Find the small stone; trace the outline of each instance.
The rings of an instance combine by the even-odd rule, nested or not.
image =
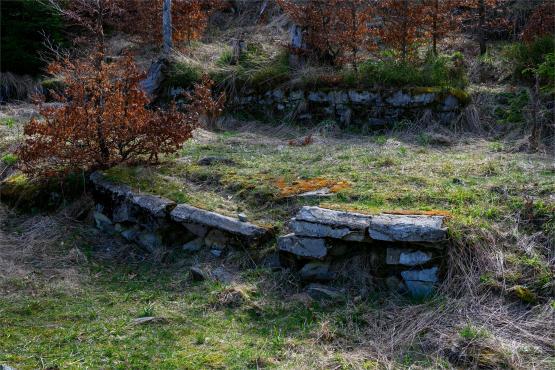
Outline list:
[[[234,279],[233,275],[222,267],[218,267],[211,272],[211,276],[216,280],[223,283],[229,283],[233,281]]]
[[[182,250],[191,253],[197,252],[202,249],[202,248],[204,244],[204,238],[200,237],[186,243],[182,246]]]
[[[453,141],[449,136],[438,133],[433,133],[429,135],[429,143],[434,145],[438,145],[449,146],[453,144]]]
[[[278,252],[273,252],[268,255],[263,259],[262,264],[263,267],[272,269],[273,270],[278,270],[282,268],[282,267]]]
[[[183,222],[183,226],[190,232],[195,235],[199,237],[205,237],[208,232],[208,227],[207,227],[203,225],[191,223],[190,224],[184,223]]]
[[[386,263],[390,265],[397,265],[414,266],[423,264],[431,260],[432,256],[430,252],[425,252],[417,250],[394,248],[387,248],[386,257]]]
[[[191,267],[189,272],[190,274],[191,280],[196,281],[203,281],[207,279],[207,275],[201,268],[192,266],[194,267]]]
[[[333,280],[336,274],[330,271],[330,263],[320,262],[309,262],[303,266],[299,272],[301,279],[307,281],[315,280],[324,281]]]
[[[129,241],[135,241],[138,237],[139,233],[136,230],[132,229],[129,229],[122,231],[121,234],[122,237]]]
[[[316,300],[322,300],[341,301],[345,299],[343,292],[336,288],[314,283],[307,285],[307,292],[310,297]]]
[[[137,243],[144,248],[150,252],[153,252],[162,247],[162,242],[160,236],[154,233],[149,232],[145,232],[139,234],[136,240]]]
[[[298,237],[294,234],[289,234],[279,238],[277,243],[280,251],[290,253],[300,257],[306,257],[318,259],[323,259],[327,254],[326,242],[324,239],[312,238],[304,238]]]
[[[157,317],[141,317],[139,318],[133,319],[132,322],[133,324],[137,325],[149,323],[163,323],[167,322],[167,320],[163,318]]]
[[[437,277],[438,270],[437,266],[432,268],[421,270],[410,270],[401,272],[401,275],[410,293],[414,296],[427,296],[431,295],[438,280],[438,275]]]
[[[237,219],[238,217],[239,221],[244,222],[248,222],[248,218],[246,214],[244,213],[239,213],[237,216]]]
[[[114,222],[134,222],[136,221],[135,217],[132,217],[129,205],[127,202],[123,202],[123,203],[115,207],[112,214],[112,219],[113,217]]]
[[[210,252],[213,256],[218,257],[220,257],[222,254],[222,250],[212,249],[211,248]]]
[[[214,229],[209,231],[207,235],[204,240],[205,245],[212,249],[220,250],[224,250],[230,241],[229,237],[225,234],[219,230]]]
[[[388,290],[390,291],[397,292],[401,292],[405,290],[402,280],[395,276],[390,276],[385,279],[385,284]]]
[[[95,222],[96,227],[100,230],[107,233],[112,234],[116,231],[112,222],[107,216],[102,213],[96,211],[93,213],[93,217]]]

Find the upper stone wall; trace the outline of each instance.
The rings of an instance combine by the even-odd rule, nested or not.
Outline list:
[[[288,89],[274,89],[261,94],[253,91],[235,99],[232,103],[237,108],[281,116],[292,116],[300,121],[316,123],[326,119],[332,119],[340,123],[344,126],[356,125],[365,130],[383,127],[405,119],[414,119],[420,117],[427,109],[433,114],[434,118],[443,123],[447,123],[455,118],[467,102],[468,98],[464,92],[431,88],[416,88],[385,91],[376,91],[352,89],[318,89],[314,90]]]

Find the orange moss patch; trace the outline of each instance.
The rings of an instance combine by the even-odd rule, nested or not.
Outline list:
[[[343,181],[338,181],[322,178],[303,179],[295,181],[288,185],[283,178],[279,178],[276,182],[276,186],[280,189],[280,195],[285,197],[299,194],[324,188],[328,188],[330,192],[335,193],[347,189],[351,187],[350,183]]]

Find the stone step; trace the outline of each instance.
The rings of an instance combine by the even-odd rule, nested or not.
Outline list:
[[[270,230],[266,228],[258,226],[248,222],[243,222],[237,219],[191,206],[186,204],[178,204],[173,210],[170,215],[173,220],[184,224],[199,224],[217,229],[242,237],[249,239],[261,239],[270,235]]]

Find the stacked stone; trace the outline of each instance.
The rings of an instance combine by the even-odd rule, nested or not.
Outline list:
[[[298,270],[300,277],[307,281],[331,281],[339,277],[333,266],[343,259],[365,254],[372,255],[379,265],[373,273],[391,289],[407,290],[414,295],[429,295],[438,281],[438,275],[445,245],[446,230],[443,226],[443,216],[393,215],[389,214],[369,215],[306,206],[302,208],[289,224],[293,233],[278,238],[278,247],[283,260]]]
[[[136,243],[151,252],[166,247],[180,247],[189,252],[196,252],[205,247],[209,248],[211,253],[215,256],[220,256],[227,248],[240,245],[247,246],[255,246],[267,240],[271,235],[271,230],[255,225],[244,220],[237,219],[194,207],[186,204],[178,204],[168,199],[159,196],[140,194],[133,191],[130,187],[113,183],[107,179],[100,172],[94,172],[90,178],[94,188],[93,194],[97,205],[94,214],[96,226],[103,231],[113,234],[119,234],[126,239]]]

